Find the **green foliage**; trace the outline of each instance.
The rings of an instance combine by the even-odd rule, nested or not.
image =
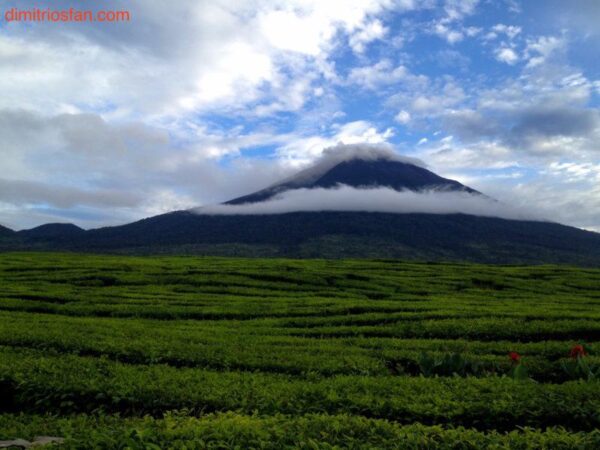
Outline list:
[[[512,379],[519,381],[528,380],[530,379],[529,371],[525,365],[521,362],[522,363],[517,364],[510,370],[509,375]]]
[[[600,425],[600,419],[596,413],[600,408],[600,383],[567,382],[562,384],[514,383],[511,379],[498,377],[438,378],[345,375],[312,379],[273,374],[241,372],[221,372],[161,365],[128,365],[103,359],[65,355],[48,356],[35,351],[5,350],[0,353],[0,378],[8,382],[8,395],[19,410],[33,412],[53,412],[57,414],[102,411],[113,413],[156,415],[168,410],[187,408],[198,414],[214,411],[239,411],[249,414],[256,411],[262,414],[300,414],[311,412],[335,414],[355,412],[368,416],[408,423],[449,424],[508,430],[518,425],[539,427],[560,425],[579,430],[590,430]]]
[[[0,412],[0,439],[31,438],[36,435],[65,436],[67,448],[598,448],[600,385],[597,380],[600,358],[593,355],[600,346],[600,270],[549,266],[491,266],[456,264],[418,264],[395,261],[252,260],[215,258],[144,258],[50,254],[0,254]],[[578,358],[565,358],[576,341],[588,340]],[[509,350],[524,356],[520,364],[507,358]]]
[[[468,360],[462,355],[458,353],[447,353],[440,356],[431,355],[424,352],[419,356],[418,363],[421,372],[425,377],[440,376],[451,376],[455,375],[464,377],[469,375],[478,376],[483,374],[483,366],[480,362]]]
[[[600,366],[595,365],[593,366],[589,364],[585,358],[579,357],[578,358],[560,362],[561,366],[565,373],[569,379],[582,379],[590,381],[600,379]]]
[[[202,449],[206,448],[315,449],[362,449],[366,448],[389,449],[480,449],[484,448],[503,449],[541,449],[564,450],[570,449],[595,450],[600,446],[600,432],[596,430],[589,432],[570,432],[560,427],[549,428],[543,431],[525,427],[505,433],[493,431],[484,432],[460,427],[429,426],[418,424],[404,425],[392,422],[347,414],[336,415],[314,414],[291,416],[276,414],[271,416],[245,415],[229,412],[221,414],[211,414],[198,418],[182,413],[169,413],[158,419],[148,416],[136,418],[124,418],[102,415],[80,415],[64,417],[25,415],[0,415],[0,437],[23,436],[31,437],[40,434],[65,436],[66,441],[60,448],[69,449],[93,448],[98,449]]]
[[[583,379],[589,381],[597,380],[600,379],[600,365],[592,364],[588,356],[592,351],[591,347],[581,340],[579,343],[572,347],[569,353],[570,359],[561,361],[561,367],[569,379]]]

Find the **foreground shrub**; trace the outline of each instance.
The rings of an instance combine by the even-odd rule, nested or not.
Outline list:
[[[429,353],[422,352],[417,362],[422,375],[426,377],[441,376],[459,376],[463,377],[471,375],[476,376],[482,375],[484,372],[482,363],[464,358],[460,353],[451,353],[435,356],[431,356]]]
[[[582,379],[590,381],[600,379],[600,366],[589,364],[586,357],[589,353],[584,344],[577,344],[569,351],[570,360],[561,362],[561,367],[570,379]]]
[[[425,426],[421,424],[401,425],[393,422],[348,415],[309,414],[301,416],[289,416],[278,414],[271,416],[245,415],[234,413],[210,414],[198,419],[183,412],[165,413],[164,418],[156,419],[148,416],[141,418],[126,418],[102,415],[81,415],[59,418],[50,416],[0,415],[0,439],[17,437],[26,438],[42,434],[60,435],[67,439],[60,449],[124,449],[137,450],[176,449],[227,449],[231,448],[280,449],[472,449],[565,450],[569,449],[594,450],[600,447],[600,431],[571,433],[559,427],[542,430],[525,428],[504,433],[494,431],[484,432],[462,427]]]

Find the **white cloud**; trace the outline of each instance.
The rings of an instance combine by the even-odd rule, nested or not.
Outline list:
[[[186,210],[192,208],[197,207],[198,203],[197,199],[191,196],[177,192],[171,189],[166,188],[154,192],[152,197],[144,202],[141,208],[147,216],[152,216],[167,213],[176,210]]]
[[[515,184],[515,180],[506,180],[505,184],[497,181],[487,184],[489,195],[495,195],[499,198],[507,201],[519,208],[532,208],[546,212],[546,216],[557,222],[592,230],[599,230],[598,221],[600,210],[600,191],[597,179],[593,178],[589,183],[585,182],[575,183],[571,181],[565,182],[561,174],[543,174],[533,179],[529,179]]]
[[[225,0],[206,2],[173,1],[168,3],[138,1],[127,4],[136,22],[108,27],[95,24],[69,28],[67,33],[63,27],[28,27],[18,23],[7,24],[5,33],[0,33],[0,90],[4,93],[0,101],[0,108],[16,105],[50,114],[73,107],[90,112],[114,113],[130,119],[140,114],[164,116],[217,108],[242,108],[278,95],[296,82],[295,76],[310,73],[332,77],[327,60],[339,42],[338,36],[346,36],[359,47],[385,35],[385,27],[374,16],[389,8],[404,10],[419,6],[406,1],[374,0],[333,0],[325,2],[314,0],[269,1],[240,0],[233,5]],[[280,104],[280,108],[294,110],[313,90],[305,89],[299,95],[302,99]],[[19,5],[22,9],[35,5],[33,1],[25,0]]]
[[[526,49],[526,55],[529,59],[527,66],[532,68],[543,64],[555,53],[564,49],[566,43],[564,39],[554,36],[542,36],[535,40],[529,40]]]
[[[475,10],[479,3],[479,0],[445,0],[444,8],[446,13],[449,20],[461,20],[465,17],[474,14]]]
[[[547,61],[533,71],[529,68],[524,69],[523,75],[493,88],[470,91],[477,101],[473,109],[463,108],[447,112],[443,117],[443,129],[457,138],[451,141],[432,141],[419,147],[418,156],[426,160],[434,170],[442,175],[465,180],[473,187],[511,205],[536,208],[546,212],[545,216],[559,222],[590,229],[597,229],[600,210],[598,142],[600,138],[600,111],[588,103],[592,97],[593,83],[579,72],[568,66],[556,66]]]
[[[155,212],[214,201],[223,201],[259,188],[265,182],[274,181],[290,173],[280,161],[232,159],[227,166],[220,165],[218,160],[224,155],[235,157],[241,148],[262,144],[280,144],[288,139],[295,140],[295,136],[277,135],[262,133],[247,134],[240,130],[231,130],[226,133],[200,127],[188,130],[186,134],[195,134],[193,141],[182,146],[176,143],[164,129],[149,127],[139,123],[114,125],[93,114],[63,115],[48,117],[23,111],[0,111],[0,134],[3,138],[0,178],[0,222],[20,228],[25,225],[32,225],[35,217],[59,221],[72,220],[87,227],[122,223],[150,215]],[[15,208],[22,208],[22,218],[16,217]]]
[[[419,159],[398,154],[392,145],[384,142],[376,143],[359,142],[350,144],[340,143],[334,146],[323,149],[321,155],[304,172],[311,175],[307,178],[313,178],[315,174],[323,174],[335,166],[342,162],[358,159],[369,161],[379,160],[392,161],[397,161],[421,167],[426,167],[425,163]]]
[[[492,31],[486,35],[486,38],[495,39],[499,34],[503,34],[507,36],[511,41],[515,38],[521,33],[522,29],[521,27],[517,26],[501,24],[497,24],[492,27]]]
[[[411,118],[411,117],[410,113],[404,110],[401,110],[395,117],[395,121],[399,123],[404,125],[410,122]]]
[[[425,192],[403,191],[396,191],[390,188],[359,189],[342,185],[334,189],[299,189],[286,191],[270,200],[257,203],[237,205],[213,205],[196,209],[195,213],[212,215],[227,214],[278,214],[301,211],[357,211],[399,213],[451,214],[460,213],[482,216],[501,217],[511,219],[523,219],[544,220],[530,212],[516,209],[482,196],[465,193],[430,191]]]
[[[496,56],[495,54],[497,60],[505,63],[511,65],[513,65],[518,62],[519,58],[518,54],[512,49],[507,47],[501,47],[496,50]]]
[[[477,27],[463,27],[460,22],[465,18],[475,13],[479,0],[444,0],[443,9],[445,13],[445,17],[433,22],[431,32],[446,40],[451,45],[459,42],[463,40],[465,36],[473,37],[480,33],[481,29]]]
[[[332,126],[327,137],[321,136],[298,137],[283,145],[277,149],[278,156],[286,165],[297,168],[305,166],[312,162],[323,154],[324,149],[336,146],[341,143],[346,144],[356,144],[360,143],[373,144],[379,144],[387,142],[394,134],[394,130],[390,127],[380,131],[375,125],[367,121],[356,121]]]
[[[354,33],[350,38],[349,43],[353,51],[358,54],[362,54],[365,50],[367,45],[372,42],[383,38],[388,32],[388,28],[384,26],[380,20],[376,19],[365,24],[361,30]]]
[[[552,162],[548,168],[548,172],[559,177],[566,182],[571,183],[585,181],[593,183],[600,183],[600,163],[589,163],[567,162]]]
[[[472,145],[467,145],[453,142],[452,140],[442,140],[438,142],[429,141],[417,155],[426,160],[436,171],[445,176],[449,176],[450,172],[454,173],[458,169],[483,169],[488,170],[501,169],[518,166],[519,165],[511,148],[496,142],[478,142]]]
[[[348,83],[357,84],[366,89],[374,90],[385,85],[399,82],[403,80],[409,80],[412,76],[405,67],[401,65],[394,67],[393,63],[388,59],[384,59],[371,66],[365,66],[352,68],[348,76]]]
[[[457,29],[452,28],[445,23],[439,22],[435,24],[433,29],[434,33],[446,40],[450,44],[454,44],[463,40],[464,36],[462,32]]]
[[[481,33],[482,29],[478,27],[472,27],[472,26],[464,29],[465,34],[470,37],[472,37],[476,36]]]
[[[392,96],[388,101],[391,106],[399,105],[406,106],[408,111],[412,117],[421,117],[432,118],[459,104],[465,100],[466,94],[462,87],[452,80],[447,80],[441,85],[430,84],[426,85],[423,84],[421,89],[414,89],[415,85],[409,86],[405,92],[401,92]]]

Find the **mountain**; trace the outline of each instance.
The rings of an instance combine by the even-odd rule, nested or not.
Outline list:
[[[25,250],[69,250],[81,246],[81,239],[85,240],[86,231],[79,227],[73,224],[57,223],[49,223],[31,229],[23,230],[16,232],[0,226],[0,251]]]
[[[70,239],[85,232],[83,229],[73,224],[67,223],[49,223],[31,229],[18,231],[17,235],[27,240],[36,240],[59,239]]]
[[[272,214],[244,213],[217,214],[204,212],[200,209],[167,213],[124,225],[83,231],[73,225],[51,224],[12,234],[9,238],[0,240],[0,250],[64,250],[84,252],[107,252],[137,254],[183,254],[333,258],[344,257],[393,258],[434,261],[471,261],[489,263],[561,263],[594,266],[600,266],[600,234],[550,222],[527,220],[519,220],[460,213],[406,213],[316,210]],[[292,189],[301,194],[315,188],[326,189],[347,185],[357,189],[363,188],[386,187],[399,192],[398,202],[406,192],[422,193],[424,200],[432,192],[484,200],[499,205],[472,188],[439,176],[423,167],[422,163],[393,155],[368,153],[325,158],[314,166],[286,180],[254,193],[228,201],[220,208],[254,207],[253,203],[269,200]]]
[[[179,211],[153,217],[122,226],[90,230],[69,249],[79,251],[154,254],[162,253],[251,256],[316,257],[336,258],[342,257],[397,258],[416,260],[472,261],[490,263],[564,263],[584,265],[600,265],[600,235],[554,223],[510,220],[457,214],[400,214],[353,212],[305,212],[265,215],[200,215],[187,211]]]
[[[13,236],[14,235],[14,231],[9,228],[0,225],[0,238]]]
[[[357,158],[349,160],[334,160],[306,170],[289,179],[254,193],[231,200],[225,203],[233,205],[261,202],[272,198],[281,193],[294,189],[334,188],[340,184],[357,188],[388,187],[398,191],[408,190],[419,192],[427,190],[467,192],[473,194],[479,194],[477,191],[454,180],[444,178],[412,162],[383,157],[378,159],[365,159]]]

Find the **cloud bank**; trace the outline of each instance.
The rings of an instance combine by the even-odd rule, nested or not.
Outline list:
[[[388,188],[359,189],[343,185],[333,189],[297,189],[287,191],[268,201],[241,205],[215,205],[192,209],[194,213],[208,215],[253,215],[280,214],[292,212],[323,211],[351,211],[397,213],[455,214],[460,213],[478,216],[495,217],[516,220],[529,220],[544,221],[541,215],[514,208],[483,196],[459,192],[427,191],[423,192],[405,191],[398,191]]]

